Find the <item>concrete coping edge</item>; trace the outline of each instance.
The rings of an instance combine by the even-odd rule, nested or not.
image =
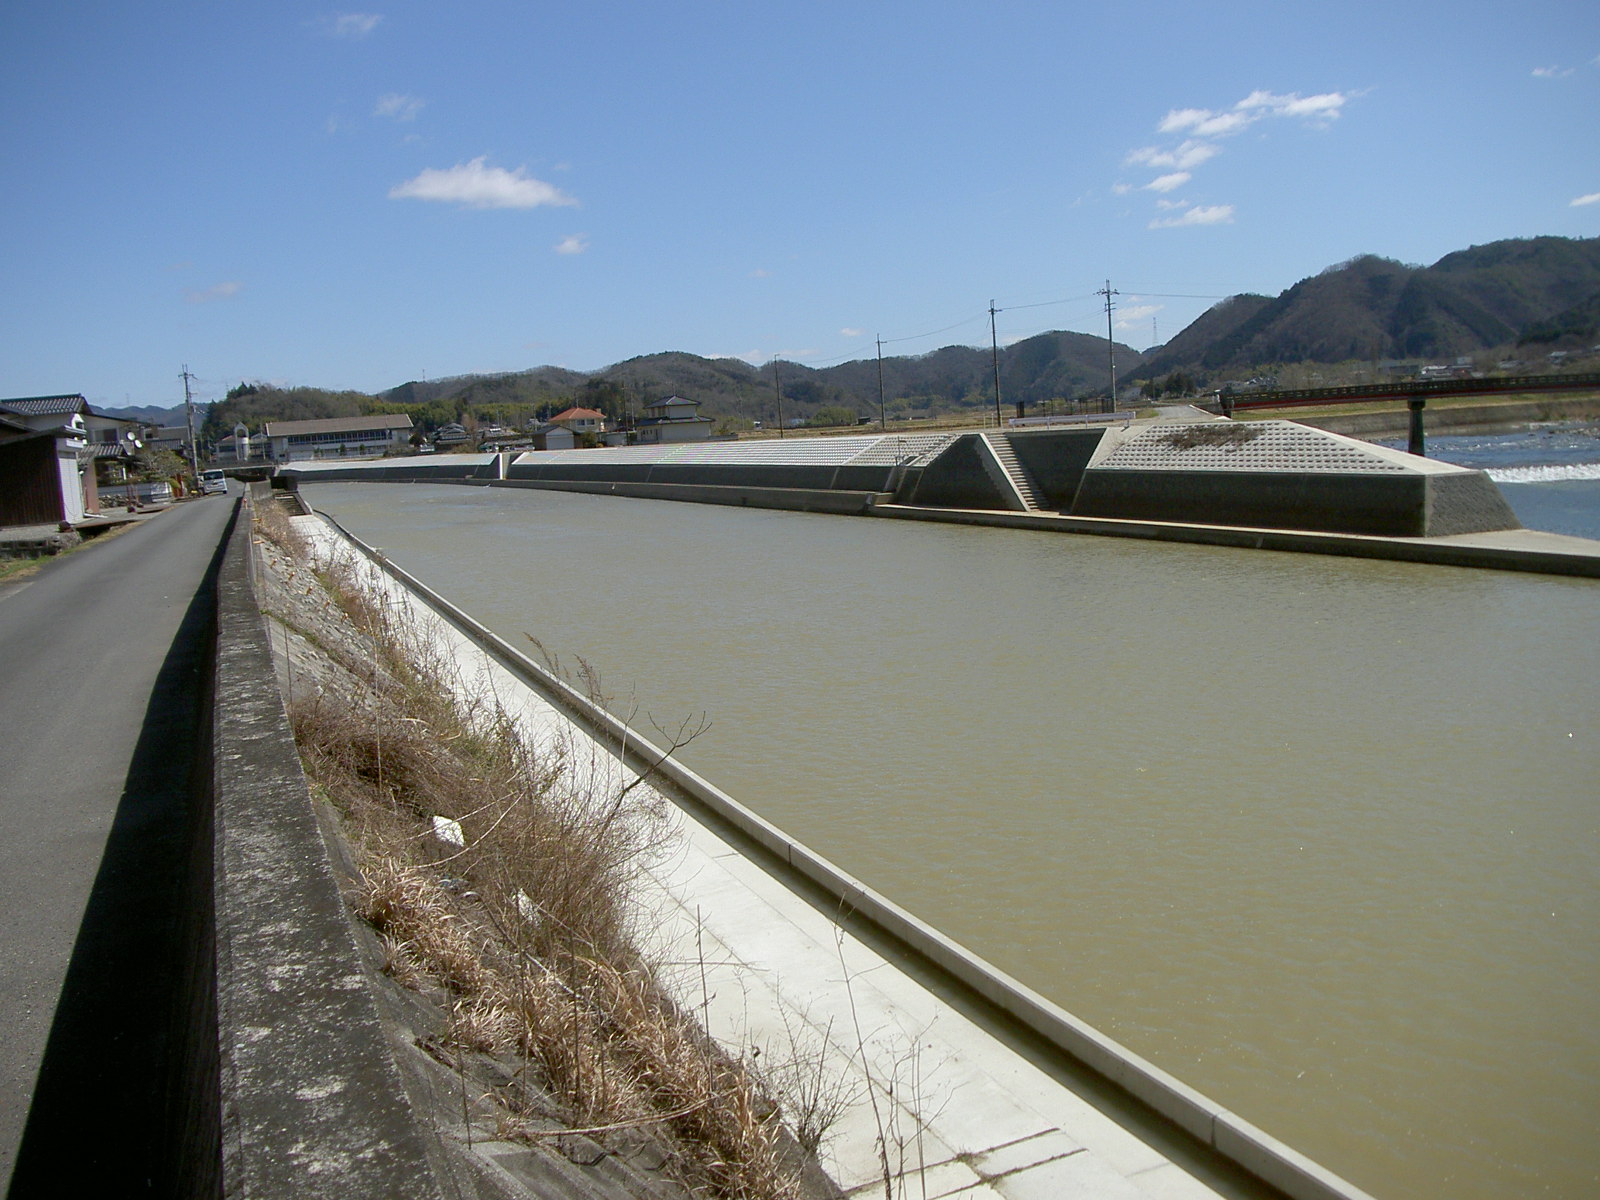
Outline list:
[[[255,562],[250,508],[239,504],[219,575],[213,777],[218,1029],[222,1098],[223,1191],[229,1198],[281,1196],[377,1198],[399,1195],[438,1200],[442,1195],[430,1133],[413,1108],[382,1019],[298,754],[274,669],[269,635],[254,583]]]
[[[774,855],[789,868],[1099,1076],[1112,1083],[1219,1154],[1296,1200],[1374,1200],[1369,1194],[1253,1125],[991,964],[839,868],[674,759],[630,727],[347,530],[325,512],[317,514],[354,547],[516,675],[616,746],[626,746],[630,757],[647,760],[676,789]]]

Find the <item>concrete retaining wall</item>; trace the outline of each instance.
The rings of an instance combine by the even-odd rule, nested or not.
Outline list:
[[[769,490],[886,492],[893,465],[770,464],[641,464],[599,463],[591,465],[579,461],[541,462],[535,454],[513,461],[506,473],[506,479],[554,482],[609,482],[697,488],[714,486]]]
[[[491,486],[563,491],[653,499],[847,515],[862,515],[878,503],[893,499],[885,492],[741,486],[693,485],[669,483],[535,480],[523,478],[491,482]]]
[[[1224,475],[1212,472],[1179,472],[1089,471],[1072,506],[1072,516],[1316,530],[1387,536],[1422,536],[1426,532],[1428,487],[1426,476],[1356,476],[1285,474]]]

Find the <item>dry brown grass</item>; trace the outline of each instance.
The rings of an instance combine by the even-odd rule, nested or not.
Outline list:
[[[639,791],[611,783],[575,788],[558,752],[540,754],[513,720],[492,701],[461,702],[436,640],[397,613],[351,559],[313,564],[317,577],[360,637],[336,652],[347,671],[347,688],[294,699],[289,711],[308,774],[337,807],[358,856],[357,912],[382,936],[387,973],[406,986],[439,992],[443,998],[441,1026],[428,1044],[435,1055],[459,1067],[468,1054],[515,1055],[540,1087],[500,1088],[500,1135],[537,1140],[553,1115],[582,1130],[646,1130],[668,1150],[683,1182],[700,1194],[766,1200],[801,1195],[777,1105],[751,1065],[714,1045],[669,993],[634,937],[633,879],[664,838],[664,815]],[[260,532],[286,553],[304,555],[290,528],[266,528]],[[438,837],[434,818],[456,822],[462,845]],[[547,1111],[551,1093],[562,1097],[563,1113]]]

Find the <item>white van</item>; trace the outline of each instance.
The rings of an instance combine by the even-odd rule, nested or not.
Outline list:
[[[215,493],[226,494],[228,490],[227,478],[222,470],[207,470],[200,473],[201,493],[207,495]]]

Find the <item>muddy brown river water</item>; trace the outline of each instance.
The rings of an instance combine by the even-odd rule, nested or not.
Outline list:
[[[1600,583],[1512,573],[503,489],[359,483],[307,485],[310,500],[515,643],[530,633],[572,667],[580,657],[598,669],[614,709],[647,730],[705,712],[713,725],[681,757],[750,807],[1019,979],[1382,1199],[1445,1195],[1473,1200],[1600,1195]]]

